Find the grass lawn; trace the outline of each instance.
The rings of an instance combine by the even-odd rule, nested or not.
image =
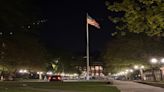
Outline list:
[[[37,82],[33,83],[27,82],[0,82],[0,92],[46,92],[44,91],[38,91],[30,90],[26,88],[22,88],[23,86],[21,85],[27,85],[27,87],[33,87],[38,89],[38,88],[42,90],[43,89],[53,89],[69,91],[76,91],[91,92],[120,92],[116,87],[110,86],[107,84],[103,82],[43,82],[41,83]]]
[[[21,88],[23,87],[23,83],[17,82],[0,82],[0,92],[42,92],[44,91],[40,91],[27,89]]]

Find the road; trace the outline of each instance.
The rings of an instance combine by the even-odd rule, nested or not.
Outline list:
[[[130,81],[114,81],[114,85],[120,90],[122,91],[120,92],[164,92],[164,89],[163,88],[151,86],[143,84],[137,83]]]

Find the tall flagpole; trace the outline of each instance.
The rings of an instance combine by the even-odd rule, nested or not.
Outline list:
[[[90,69],[89,64],[89,32],[88,23],[86,21],[86,41],[87,39],[86,49],[87,59],[86,57],[87,61],[87,72],[86,79],[89,80],[89,73]],[[86,19],[87,19],[88,14],[87,12]]]

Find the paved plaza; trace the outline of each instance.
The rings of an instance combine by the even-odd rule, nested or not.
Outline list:
[[[122,91],[120,92],[164,92],[164,88],[156,87],[147,85],[134,82],[130,81],[114,81],[114,85],[117,86],[118,89]]]

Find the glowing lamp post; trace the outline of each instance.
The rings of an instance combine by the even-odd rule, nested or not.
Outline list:
[[[43,72],[37,72],[38,76],[39,74],[39,79],[42,80],[42,78]]]
[[[134,68],[135,69],[137,70],[138,68],[139,70],[139,66],[135,65]]]
[[[152,65],[153,66],[160,67],[163,63],[164,65],[164,58],[163,58],[159,60],[155,58],[152,58],[150,61],[150,62]]]
[[[131,69],[129,71],[132,73],[135,71]]]
[[[141,76],[141,80],[146,80],[144,79],[145,77],[143,73],[143,69],[145,68],[142,64],[142,66],[135,65],[134,68],[135,70],[139,70]]]
[[[150,64],[155,64],[159,61],[155,58],[154,58],[153,59],[152,58],[150,62],[152,63]]]
[[[20,69],[22,70],[19,70],[19,73],[25,74],[23,73],[28,73],[28,70],[24,69],[25,70]]]

